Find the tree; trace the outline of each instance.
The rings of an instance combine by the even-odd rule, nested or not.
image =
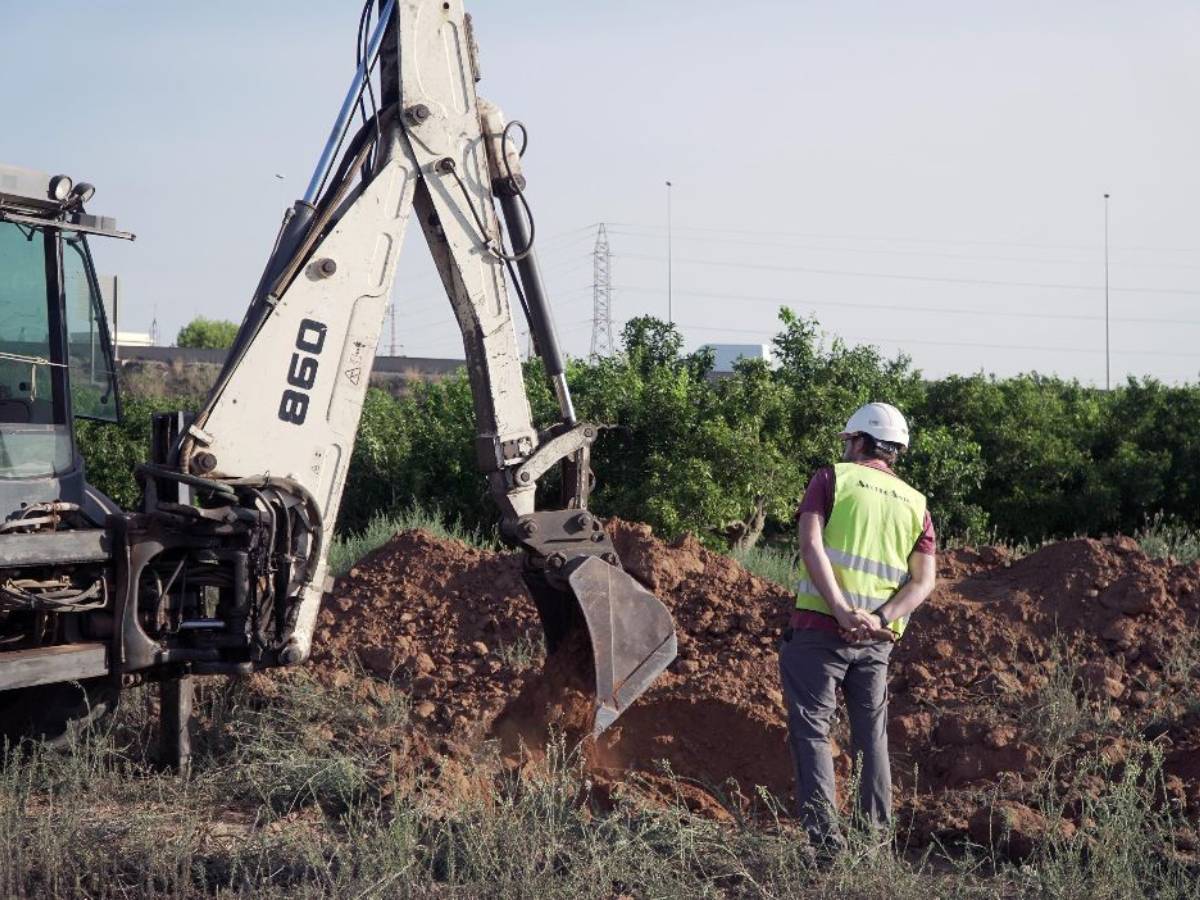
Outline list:
[[[979,375],[967,377],[954,376],[929,384],[924,407],[916,417],[920,423],[944,425],[978,445],[986,468],[978,490],[971,492],[971,500],[986,510],[1000,538],[1037,540],[1074,534],[1102,532],[1115,526],[1118,486],[1099,479],[1091,444],[1100,434],[1103,394],[1073,382],[1033,374],[1003,379]]]
[[[594,447],[594,465],[599,481],[593,502],[598,512],[643,520],[668,537],[689,530],[708,544],[749,548],[760,538],[769,518],[787,518],[799,497],[800,475],[788,447],[790,413],[795,403],[789,388],[762,361],[742,360],[729,378],[711,379],[712,353],[705,350],[681,357],[682,339],[674,327],[651,317],[639,317],[625,326],[623,356],[573,365],[568,374],[581,418],[614,426]]]
[[[628,320],[622,330],[622,342],[628,360],[635,365],[645,374],[658,367],[674,364],[679,358],[683,342],[683,337],[675,326],[651,316],[638,316]]]
[[[850,347],[836,337],[826,345],[815,319],[800,318],[786,308],[779,311],[783,329],[773,342],[778,368],[774,376],[791,390],[794,400],[789,416],[789,451],[803,472],[810,473],[820,466],[829,464],[840,456],[841,446],[837,436],[853,411],[866,402],[881,401],[896,405],[915,425],[913,413],[920,405],[926,391],[920,372],[913,369],[909,358],[901,354],[888,360],[873,346]]]
[[[81,419],[76,421],[78,448],[83,459],[88,482],[126,509],[136,508],[142,494],[134,473],[137,465],[149,459],[153,413],[180,410],[196,411],[202,404],[204,398],[197,396],[144,397],[126,395],[122,399],[122,417],[119,424]]]
[[[770,519],[785,523],[789,521],[803,491],[804,475],[792,450],[789,423],[797,399],[790,386],[773,372],[764,360],[744,359],[735,363],[733,375],[713,383],[720,420],[727,430],[728,438],[720,447],[720,454],[710,450],[718,458],[717,471],[724,473],[726,496],[729,512],[723,531],[735,552],[752,548],[762,536]]]
[[[901,457],[897,467],[899,474],[926,495],[930,514],[940,535],[952,537],[967,543],[974,543],[986,538],[989,524],[986,512],[975,502],[986,471],[979,447],[961,427],[948,428],[941,425],[932,425],[915,430],[913,446]]]
[[[229,320],[214,320],[199,315],[181,329],[176,340],[176,346],[183,348],[225,350],[231,348],[239,327]]]
[[[899,473],[927,496],[940,537],[971,542],[990,536],[1031,541],[1077,534],[1132,533],[1157,514],[1185,526],[1200,526],[1200,387],[1133,379],[1109,392],[1037,373],[1002,379],[980,375],[925,381],[906,356],[885,357],[876,349],[823,338],[817,322],[783,310],[775,344],[777,365],[742,359],[729,377],[713,377],[711,351],[683,354],[683,338],[672,325],[650,317],[634,318],[624,328],[624,354],[592,361],[570,360],[566,372],[580,420],[606,426],[591,450],[597,482],[592,500],[596,512],[647,522],[666,538],[689,530],[713,547],[740,549],[790,533],[790,519],[810,473],[840,456],[839,431],[856,406],[874,399],[894,403],[910,418],[914,444],[899,462]],[[474,408],[468,376],[461,372],[396,398],[376,389],[368,392],[338,522],[330,528],[359,530],[378,514],[420,503],[473,528],[490,528],[497,519],[476,455]],[[132,397],[124,400],[124,422],[118,426],[79,422],[79,443],[91,482],[129,508],[141,493],[132,473],[149,449],[150,414],[157,409],[197,408],[201,397]],[[525,364],[524,375],[535,427],[542,431],[558,420],[558,405],[539,360]],[[235,326],[200,318],[180,332],[180,346],[229,346]],[[539,508],[558,505],[556,471],[539,483]]]

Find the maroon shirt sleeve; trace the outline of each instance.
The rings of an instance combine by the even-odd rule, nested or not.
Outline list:
[[[826,466],[817,470],[812,477],[794,517],[797,521],[804,513],[818,513],[826,524],[831,515],[834,500],[835,476],[833,466]]]
[[[930,513],[926,510],[924,516],[923,531],[914,548],[914,552],[932,556],[936,554],[936,536]]]

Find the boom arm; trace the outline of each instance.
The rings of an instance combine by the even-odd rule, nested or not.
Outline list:
[[[398,256],[410,213],[415,211],[462,332],[477,425],[476,456],[502,514],[501,535],[526,551],[526,578],[542,616],[550,652],[569,643],[568,632],[582,627],[590,640],[597,683],[596,732],[607,726],[675,657],[672,620],[661,603],[626,575],[601,524],[587,512],[588,450],[598,430],[575,421],[552,323],[518,205],[524,180],[498,111],[475,97],[475,50],[461,0],[388,0],[372,44],[382,43],[383,108],[349,145],[323,194],[295,204],[239,332],[229,360],[205,406],[160,467],[149,470],[148,512],[197,518],[179,503],[158,500],[180,485],[200,496],[206,535],[220,515],[271,524],[249,556],[244,613],[260,625],[254,666],[299,662],[308,656],[326,571],[327,535],[336,518]],[[500,194],[521,276],[517,284],[560,402],[562,421],[542,435],[533,427],[505,279],[506,254],[492,195]],[[557,466],[564,468],[565,510],[535,512],[534,497],[538,477]],[[139,618],[125,612],[126,637],[153,655]],[[269,592],[271,612],[254,596],[257,589]]]

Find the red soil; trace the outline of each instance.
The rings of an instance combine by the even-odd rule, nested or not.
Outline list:
[[[900,817],[913,842],[976,835],[1003,813],[1005,821],[1033,817],[1033,781],[1058,751],[1065,783],[1080,799],[1103,788],[1101,776],[1077,774],[1077,761],[1090,751],[1119,769],[1139,729],[1163,749],[1166,792],[1194,818],[1200,815],[1200,717],[1181,702],[1190,685],[1182,650],[1197,641],[1200,606],[1200,565],[1181,566],[1148,559],[1130,539],[1063,541],[1012,563],[997,548],[953,552],[942,558],[939,588],[917,615],[893,655],[890,735]],[[512,649],[526,647],[541,629],[520,577],[520,557],[479,550],[407,531],[361,562],[339,582],[321,614],[314,661],[324,677],[343,678],[355,662],[382,689],[411,690],[417,731],[436,739],[417,743],[453,755],[493,737],[510,761],[519,758],[521,745],[539,747],[552,725],[571,737],[585,731],[590,710],[578,653],[524,668]],[[644,789],[677,792],[692,808],[719,817],[751,804],[757,784],[786,802],[792,778],[775,652],[789,608],[789,593],[688,538],[666,545],[643,526],[614,521],[609,526],[626,569],[666,603],[677,623],[680,655],[667,673],[585,754],[596,783],[606,789],[636,773]],[[1038,711],[1060,682],[1087,717],[1056,749],[1045,744],[1047,712]],[[839,750],[838,770],[848,774],[851,760]],[[676,781],[665,778],[660,760],[666,760]]]

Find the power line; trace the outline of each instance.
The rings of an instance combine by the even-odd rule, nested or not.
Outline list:
[[[996,287],[1024,287],[1065,290],[1092,291],[1102,290],[1103,286],[1065,283],[1052,283],[915,275],[892,273],[858,272],[846,270],[756,263],[749,263],[704,259],[682,259],[677,261],[697,265],[731,268],[792,272],[831,276],[883,279]],[[1139,287],[1135,288],[1112,288],[1112,292],[1166,294],[1188,296],[1200,296],[1200,291],[1192,289],[1183,289]],[[660,260],[663,258],[648,254],[616,254],[622,258]]]
[[[1094,264],[1094,260],[1070,259],[1030,256],[1004,256],[940,252],[936,251],[874,247],[841,247],[812,244],[799,244],[793,241],[765,239],[761,237],[747,238],[732,238],[725,235],[715,236],[684,235],[676,235],[675,239],[687,242],[728,244],[761,247],[779,247],[823,253],[864,254],[909,257],[923,257],[968,262],[980,261],[1030,263],[1034,264],[1084,266]],[[1200,266],[1179,263],[1139,262],[1126,261],[1116,264],[1123,268],[1142,268],[1200,270]],[[635,226],[644,229],[644,233],[615,227],[610,229],[611,234],[639,239],[658,240],[661,229],[655,226]]]
[[[1102,321],[1106,317],[1099,315],[1028,312],[1018,312],[1007,310],[982,310],[929,306],[917,306],[906,303],[878,303],[847,301],[799,300],[793,297],[762,295],[731,294],[726,292],[680,291],[676,293],[690,296],[725,300],[780,304],[802,308],[810,306],[867,309],[908,313],[919,312],[946,315],[1012,318],[1030,318],[1081,321]],[[1200,320],[1193,320],[1152,317],[1112,317],[1112,321],[1149,324],[1200,326]],[[620,290],[633,293],[662,293],[660,289],[621,284]]]
[[[1040,249],[1060,249],[1093,251],[1100,249],[1093,245],[1071,244],[1052,244],[1029,242],[966,240],[960,239],[939,239],[868,235],[826,234],[811,232],[793,232],[778,230],[760,230],[719,228],[708,226],[682,226],[676,230],[755,236],[781,236],[836,240],[857,240],[938,245],[987,246],[1001,246]],[[1200,248],[1129,247],[1121,248],[1125,251],[1200,254]],[[611,228],[629,228],[659,229],[663,226],[634,223],[608,223]]]
[[[985,349],[995,349],[1084,354],[1103,354],[1103,350],[1090,348],[1005,344],[974,342],[940,341],[935,340],[886,337],[882,338],[857,335],[835,335],[833,337],[871,343],[885,343],[903,346],[910,345],[922,345]],[[679,323],[680,327],[696,331],[745,334],[774,337],[779,331],[736,328]],[[1197,353],[1179,353],[1154,350],[1120,350],[1117,354],[1132,355],[1163,356],[1196,359]]]

